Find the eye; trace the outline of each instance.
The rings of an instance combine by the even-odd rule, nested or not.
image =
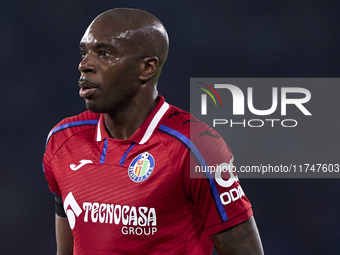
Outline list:
[[[108,57],[110,54],[110,52],[105,50],[100,50],[99,53],[100,56],[104,57]]]
[[[84,50],[80,50],[81,59],[84,59],[86,55],[86,51]]]

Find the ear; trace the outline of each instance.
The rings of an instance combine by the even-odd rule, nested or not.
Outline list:
[[[148,57],[143,59],[140,65],[140,74],[139,79],[143,82],[145,82],[151,78],[157,73],[159,66],[159,61],[157,57]]]

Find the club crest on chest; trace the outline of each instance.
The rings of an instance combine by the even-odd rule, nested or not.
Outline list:
[[[155,161],[153,157],[150,153],[146,152],[143,152],[133,159],[129,166],[128,170],[128,174],[130,178],[133,182],[137,182],[137,183],[145,181],[152,173],[154,169],[155,165]]]

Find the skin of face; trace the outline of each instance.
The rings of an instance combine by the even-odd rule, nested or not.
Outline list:
[[[92,112],[101,113],[111,113],[122,109],[129,106],[138,93],[141,87],[141,83],[139,80],[139,70],[140,62],[143,57],[135,51],[137,39],[130,36],[131,30],[124,28],[124,24],[119,24],[119,22],[113,22],[112,19],[103,17],[95,20],[86,31],[80,43],[80,48],[82,59],[79,65],[79,69],[81,73],[79,84],[81,88],[79,93],[85,100],[87,108]]]

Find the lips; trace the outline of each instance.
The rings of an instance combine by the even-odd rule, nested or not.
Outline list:
[[[94,94],[97,90],[99,86],[92,82],[88,80],[84,79],[80,79],[79,82],[79,86],[81,87],[79,93],[80,97],[87,98],[88,98]]]

